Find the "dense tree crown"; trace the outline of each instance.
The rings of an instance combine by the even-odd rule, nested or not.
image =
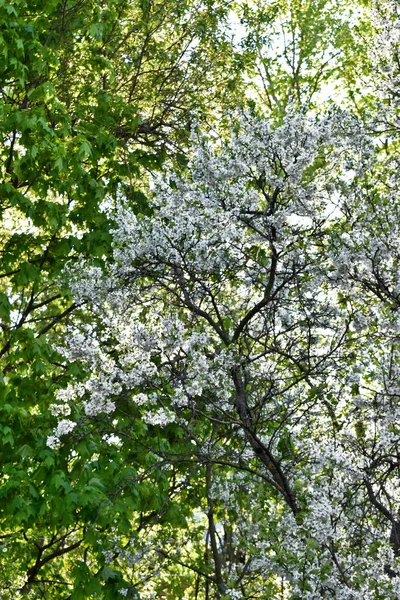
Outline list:
[[[0,313],[0,461],[0,596],[5,599],[40,598],[67,600],[131,598],[144,599],[398,600],[400,596],[400,297],[399,58],[400,4],[395,0],[377,4],[324,0],[242,3],[163,0],[49,1],[0,1],[0,150],[2,157],[0,189],[1,230]]]

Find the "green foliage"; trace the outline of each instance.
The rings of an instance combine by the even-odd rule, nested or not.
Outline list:
[[[260,3],[241,2],[238,11],[247,33],[242,42],[244,52],[241,59],[253,72],[254,91],[260,104],[267,107],[278,119],[283,117],[289,104],[314,109],[326,102],[332,102],[332,98],[344,100],[347,94],[343,92],[344,82],[354,81],[354,73],[360,61],[360,54],[365,57],[363,47],[356,34],[360,8],[358,4],[344,0],[286,0],[282,2],[271,2],[267,0]]]
[[[240,97],[210,83],[215,79],[229,77],[239,82],[242,77],[232,70],[231,46],[221,26],[230,5],[221,1],[198,10],[195,2],[170,0],[147,2],[120,0],[71,2],[23,0],[0,1],[0,163],[0,328],[1,377],[0,382],[0,459],[2,465],[0,507],[4,550],[1,554],[1,597],[14,599],[20,596],[62,598],[68,589],[74,598],[102,597],[115,598],[122,577],[109,567],[88,566],[88,556],[102,556],[98,538],[117,524],[126,536],[138,510],[157,511],[161,502],[154,488],[138,490],[133,486],[138,466],[152,463],[133,438],[129,461],[117,451],[97,455],[101,437],[88,435],[73,442],[77,447],[53,453],[45,444],[55,422],[48,410],[57,388],[80,374],[79,364],[64,365],[50,343],[56,338],[61,345],[64,325],[77,309],[59,278],[67,261],[74,261],[78,253],[97,258],[99,265],[111,249],[110,223],[99,207],[104,198],[124,193],[138,212],[147,212],[147,174],[160,168],[167,157],[184,168],[191,120],[214,119],[213,110]],[[138,438],[148,435],[138,424]],[[130,597],[134,597],[134,584],[128,585]],[[82,319],[91,319],[81,308]],[[121,493],[124,502],[116,502]]]

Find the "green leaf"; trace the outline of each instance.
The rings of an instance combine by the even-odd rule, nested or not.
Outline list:
[[[6,294],[2,292],[0,292],[0,318],[1,318],[5,319],[8,323],[9,319],[11,307],[11,304]]]
[[[109,566],[106,566],[102,568],[101,573],[101,577],[104,581],[109,582],[116,582],[121,580],[121,574],[120,572],[115,570]]]

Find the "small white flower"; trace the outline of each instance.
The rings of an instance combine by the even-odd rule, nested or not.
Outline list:
[[[122,446],[122,442],[120,438],[116,435],[112,434],[107,434],[102,437],[102,438],[107,444],[112,445],[119,447]]]
[[[56,404],[51,404],[50,407],[50,411],[53,416],[66,416],[70,415],[71,411],[71,408],[66,404],[62,405]]]
[[[162,408],[157,411],[153,413],[148,412],[143,415],[143,420],[147,423],[151,425],[159,425],[162,427],[167,425],[175,421],[175,414]]]
[[[61,441],[58,436],[53,435],[52,436],[48,436],[47,441],[46,443],[49,448],[54,449],[58,449],[61,445]]]
[[[57,437],[68,434],[69,433],[77,426],[77,423],[72,421],[68,419],[62,419],[58,424],[56,430],[55,428],[55,433]]]

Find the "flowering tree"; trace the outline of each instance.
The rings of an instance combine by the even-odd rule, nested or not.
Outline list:
[[[383,161],[360,121],[338,110],[316,120],[292,110],[280,125],[272,126],[267,120],[244,117],[229,141],[216,148],[199,138],[188,178],[157,178],[149,216],[136,214],[121,200],[103,207],[114,221],[114,256],[106,272],[86,263],[68,274],[77,302],[89,302],[99,324],[70,329],[66,359],[84,361],[91,376],[60,392],[52,413],[62,416],[48,445],[59,448],[64,435],[98,430],[106,445],[118,445],[122,451],[147,442],[150,454],[146,476],[165,483],[164,505],[153,526],[156,537],[137,534],[109,541],[108,560],[125,564],[125,576],[137,582],[139,565],[146,547],[146,561],[157,570],[158,592],[166,572],[173,580],[191,572],[189,597],[264,598],[398,598],[400,591],[397,558],[400,554],[397,405],[398,391],[398,200],[393,158]],[[159,516],[173,510],[180,515],[180,525]],[[138,420],[146,430],[139,435],[130,430]],[[138,551],[127,556],[123,540]],[[151,585],[141,582],[142,590],[151,596]],[[141,518],[151,523],[151,509]]]

